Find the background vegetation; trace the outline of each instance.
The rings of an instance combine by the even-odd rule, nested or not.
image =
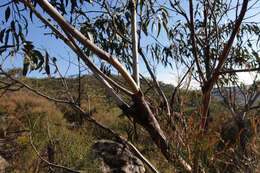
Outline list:
[[[54,163],[85,172],[99,172],[98,164],[93,158],[91,146],[96,139],[108,139],[117,140],[112,135],[95,126],[84,119],[84,115],[65,104],[55,103],[38,96],[24,89],[16,91],[2,91],[0,101],[0,115],[1,119],[0,124],[0,154],[7,159],[10,165],[7,172],[60,172],[62,169],[55,168],[51,168],[39,158],[31,145],[35,145],[40,155],[47,160]],[[248,121],[247,135],[249,142],[247,148],[247,157],[243,158],[242,150],[239,140],[241,133],[235,123],[226,123],[231,117],[228,111],[223,105],[222,99],[214,99],[211,108],[212,117],[210,125],[207,132],[203,138],[200,136],[198,128],[199,124],[199,115],[195,108],[200,104],[201,93],[199,91],[181,90],[178,93],[178,101],[180,115],[176,113],[174,121],[174,126],[168,124],[165,120],[159,107],[160,103],[154,95],[152,89],[146,93],[151,106],[163,128],[167,133],[167,138],[173,142],[171,150],[177,153],[190,163],[198,161],[200,166],[206,172],[213,172],[217,171],[226,172],[230,172],[250,170],[254,172],[259,171],[258,165],[259,157],[259,117],[256,111],[251,112],[252,116]],[[185,172],[183,166],[176,163],[169,163],[163,156],[154,144],[146,131],[140,126],[131,122],[114,103],[109,96],[105,96],[105,91],[101,87],[93,76],[84,76],[82,79],[82,92],[84,96],[81,101],[81,105],[86,109],[89,114],[104,124],[121,134],[134,144],[161,172]],[[63,97],[60,91],[60,78],[32,79],[19,78],[36,87],[41,86],[41,91],[49,95]],[[71,93],[77,95],[77,80],[73,78],[65,79],[72,89]],[[163,89],[167,95],[174,89],[174,86],[163,84]],[[147,90],[150,87],[143,81],[141,81],[143,90]],[[179,146],[173,143],[176,139],[180,140]],[[0,81],[8,81],[6,77]]]

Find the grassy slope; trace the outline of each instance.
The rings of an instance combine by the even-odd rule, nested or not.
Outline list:
[[[49,168],[37,157],[31,146],[29,138],[29,131],[33,130],[32,134],[33,142],[43,157],[48,160],[78,170],[83,170],[86,172],[93,172],[97,171],[97,167],[94,163],[92,157],[90,147],[94,140],[104,138],[109,139],[113,139],[113,137],[87,122],[82,121],[81,115],[67,105],[54,103],[42,98],[23,89],[19,91],[5,94],[0,98],[0,155],[4,156],[9,162],[11,166],[9,172],[47,172]],[[150,90],[147,94],[151,106],[155,114],[172,145],[173,153],[177,152],[192,163],[194,154],[189,151],[195,151],[199,146],[201,157],[215,157],[216,151],[216,145],[219,141],[218,132],[218,127],[229,115],[225,109],[217,102],[213,102],[211,107],[213,117],[209,133],[206,138],[202,138],[199,142],[196,137],[198,114],[199,101],[201,96],[198,92],[180,92],[175,104],[175,109],[183,113],[174,120],[176,125],[175,127],[165,121],[164,112],[158,108],[160,101],[156,96],[154,91]],[[137,126],[136,132],[131,122],[124,117],[118,117],[122,112],[116,107],[112,99],[105,95],[105,91],[95,79],[91,76],[86,76],[82,79],[81,90],[82,94],[81,99],[81,106],[99,121],[115,130],[133,142],[141,151],[162,172],[183,172],[182,168],[175,164],[169,164],[158,151],[148,135],[141,127]],[[26,79],[27,83],[47,94],[57,98],[65,98],[69,96],[67,94],[69,90],[76,100],[77,96],[76,92],[78,87],[76,79],[67,79],[68,90],[64,92],[61,79]],[[174,88],[169,85],[163,85],[163,88],[169,98]],[[149,88],[143,81],[142,87],[145,92]],[[177,145],[175,140],[181,138],[182,142]],[[123,83],[120,79],[115,77],[119,82]],[[224,160],[227,159],[223,156],[219,157]],[[55,155],[51,154],[52,148]],[[209,173],[211,168],[207,168]]]

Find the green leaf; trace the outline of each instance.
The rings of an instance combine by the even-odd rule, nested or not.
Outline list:
[[[72,11],[78,7],[77,1],[75,0],[71,0],[71,11]]]
[[[8,6],[5,12],[5,18],[6,22],[7,22],[10,16],[10,7]]]
[[[54,75],[55,74],[58,72],[58,67],[56,63],[57,59],[54,57],[52,57],[52,61],[55,67]]]
[[[28,34],[28,22],[26,17],[22,16],[24,23],[25,21],[24,25],[23,23],[26,34]]]
[[[9,38],[9,34],[11,30],[9,28],[6,32],[5,39],[5,45],[7,45]]]
[[[49,60],[49,54],[47,52],[46,50],[46,52],[45,59],[46,57],[45,64],[45,70],[48,75],[50,75],[50,71]]]
[[[18,50],[19,48],[19,37],[15,31],[16,31],[15,27],[15,23],[13,20],[11,23],[11,30],[12,34],[16,41],[16,46]]]
[[[32,23],[33,21],[33,13],[34,12],[30,11],[30,17]]]
[[[44,58],[40,51],[36,50],[33,51],[33,57],[34,55],[35,59],[33,59],[35,64],[37,64],[35,71],[36,69],[37,71],[40,67],[42,70],[43,66],[42,68],[44,62]],[[38,61],[38,60],[40,60],[39,64]]]
[[[168,23],[166,13],[162,12],[163,19],[167,21]]]
[[[163,26],[166,31],[166,32],[169,37],[169,33],[166,22],[163,20]]]
[[[36,69],[36,70],[40,69],[40,71],[43,69],[44,59],[40,59],[40,61],[37,66]]]
[[[46,64],[45,69],[46,72],[49,76],[50,74],[50,69],[49,64]]]
[[[142,29],[146,36],[148,35],[148,33],[147,29],[150,22],[150,19],[148,19],[143,23],[142,28]]]
[[[15,32],[15,23],[13,19],[11,23],[11,28],[12,32]]]
[[[252,51],[253,56],[257,59],[259,59],[259,56],[257,52],[253,50]]]
[[[33,50],[33,56],[38,59],[44,59],[43,56],[40,51],[36,50]]]
[[[158,29],[157,38],[159,36],[161,29],[161,24],[162,23],[158,22]]]
[[[33,49],[34,47],[34,46],[31,41],[24,41],[23,46],[24,44],[24,48],[28,51]]]
[[[3,29],[0,33],[0,42],[3,43],[3,39],[5,31],[5,29]]]
[[[27,73],[29,68],[29,62],[27,58],[28,54],[27,57],[25,53],[25,55],[23,67],[23,74],[25,77]]]

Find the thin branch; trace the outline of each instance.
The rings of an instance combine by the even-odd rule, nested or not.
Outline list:
[[[103,125],[96,120],[87,113],[80,107],[76,104],[74,103],[70,103],[70,105],[71,105],[82,113],[87,117],[87,120],[95,124],[95,125],[108,132],[119,139],[121,142],[129,146],[132,151],[134,151],[138,158],[139,158],[155,173],[159,173],[153,165],[143,156],[133,144],[128,141],[123,137],[108,127]],[[49,165],[54,167],[61,168],[71,171],[75,171],[70,169],[62,166],[51,163],[41,157],[39,153],[37,153],[37,151],[34,145],[32,143],[32,146],[34,146],[35,151],[40,158]],[[39,92],[35,92],[35,90],[30,87],[26,87],[26,88],[35,93],[51,101],[57,102],[56,99],[54,99],[50,97],[47,96],[47,97]]]
[[[0,8],[8,5],[12,3],[14,1],[9,1],[11,2],[8,2],[4,4],[0,5]]]
[[[173,11],[183,16],[190,27],[190,24],[191,26],[190,21],[187,15],[183,9],[181,8],[179,3],[175,1],[176,3],[173,7],[174,10],[173,10],[170,8],[166,6],[163,6],[163,8],[165,8],[169,10]],[[179,8],[174,7],[176,6]]]
[[[198,55],[196,42],[195,37],[195,31],[194,27],[193,14],[193,0],[189,0],[190,17],[190,28],[191,34],[192,46],[192,50],[193,54],[196,64],[198,72],[199,73],[201,78],[203,82],[204,84],[205,82],[206,81],[203,73],[201,69],[199,60]]]
[[[89,67],[93,72],[97,72],[93,74],[101,81],[101,82],[107,90],[110,95],[110,96],[114,98],[116,102],[119,107],[125,106],[127,105],[122,99],[114,90],[102,76],[101,74],[100,76],[100,72],[102,73],[89,59],[84,53],[78,46],[73,39],[68,33],[67,35],[68,37],[76,49],[77,53],[81,58]]]
[[[87,66],[93,70],[93,73],[97,73],[102,76],[102,77],[128,95],[130,96],[134,93],[132,93],[126,89],[119,85],[111,79],[101,71],[99,69],[92,61],[90,61],[88,57],[83,52],[80,48],[73,46],[78,44],[74,44],[67,38],[55,27],[45,18],[36,10],[35,9],[32,4],[25,0],[21,0],[25,5],[29,7],[34,14],[45,24],[61,39],[77,54],[79,55]]]
[[[216,32],[216,51],[218,56],[219,54],[219,46],[220,48],[219,44],[220,46],[219,39],[219,29],[216,15],[214,9],[215,9],[215,5],[216,3],[214,0],[214,4],[213,6],[209,0],[207,0],[207,1],[209,5],[209,9],[210,7],[211,11],[214,21],[214,27],[215,27],[212,31],[212,32]],[[213,67],[215,67],[216,59],[213,64]],[[213,33],[209,33],[209,35],[214,35]]]
[[[130,40],[119,31],[121,30],[118,29],[116,24],[114,15],[112,15],[110,11],[106,0],[104,2],[104,6],[109,16],[111,17],[114,29],[119,36],[124,40],[129,43],[132,44],[131,40]]]
[[[230,70],[222,71],[219,73],[220,75],[225,74],[232,73],[245,72],[260,71],[260,67],[257,68],[245,69],[234,70]]]
[[[62,100],[50,97],[51,96],[46,95],[35,89],[31,87],[25,83],[19,80],[14,78],[5,72],[2,68],[3,67],[0,67],[0,71],[7,77],[12,80],[15,81],[15,82],[20,84],[29,90],[49,100],[51,100],[55,102],[62,103],[71,104],[71,102],[70,101]]]
[[[168,101],[164,93],[160,87],[158,81],[157,81],[155,76],[149,64],[147,59],[144,54],[141,47],[141,32],[140,33],[139,31],[138,35],[139,39],[138,40],[138,51],[142,58],[145,63],[147,69],[155,85],[156,90],[157,92],[163,99],[167,109],[167,115],[169,119],[170,117],[170,109]],[[142,15],[143,11],[142,10],[144,9],[140,9],[140,31],[143,29],[142,28],[143,22]],[[148,84],[149,85],[150,85],[148,81],[143,77],[142,77]],[[149,89],[145,92],[147,92],[151,89]],[[156,39],[157,42],[157,39],[155,37],[153,38]],[[153,88],[152,85],[151,88]],[[152,34],[151,36],[153,37]]]
[[[236,20],[234,28],[228,41],[222,52],[221,56],[220,54],[219,62],[215,70],[215,77],[212,83],[215,83],[217,80],[219,75],[218,75],[221,70],[223,66],[226,61],[226,60],[231,48],[236,35],[238,32],[243,19],[247,10],[248,0],[244,0],[243,3],[241,11],[237,20]]]
[[[21,89],[22,88],[23,88],[22,84],[21,86],[15,86],[18,88],[10,88],[16,85],[16,82],[14,82],[8,83],[0,80],[0,83],[4,84],[4,86],[0,86],[0,90],[13,91],[17,91]],[[0,67],[1,69],[1,65]],[[2,75],[4,75],[3,73]]]
[[[256,106],[253,106],[248,109],[250,110],[259,109],[260,107],[260,105]]]
[[[119,61],[112,55],[108,53],[101,49],[89,40],[78,30],[69,23],[47,0],[35,0],[41,7],[41,8],[49,14],[59,25],[63,30],[65,33],[69,33],[87,48],[95,54],[100,58],[108,62],[109,63],[118,70],[118,71],[123,77],[129,85],[135,94],[136,93],[140,90],[136,83],[131,76]]]
[[[65,87],[65,91],[68,96],[70,100],[70,102],[71,102],[75,103],[74,99],[70,91],[69,92],[69,88],[67,82],[65,78],[61,73],[59,69],[55,63],[55,66],[60,77],[62,82],[63,87]]]
[[[82,172],[75,170],[71,170],[73,169],[64,166],[55,164],[50,162],[42,157],[36,147],[33,143],[32,136],[32,131],[31,129],[29,137],[30,141],[30,143],[33,149],[39,158],[45,163],[49,166],[57,168],[63,169],[70,172],[76,173],[80,173]]]
[[[193,68],[195,61],[193,61],[191,65],[188,69],[186,73],[185,73],[180,81],[179,83],[178,81],[178,84],[175,88],[173,93],[171,97],[171,107],[173,107],[173,105],[175,97],[176,94],[178,89],[179,89],[182,84],[182,83]]]
[[[132,50],[133,68],[133,75],[136,83],[138,87],[140,87],[139,70],[138,52],[137,34],[136,23],[136,10],[137,5],[135,1],[137,0],[131,0],[131,26],[132,44]]]
[[[144,90],[144,95],[145,95],[152,89],[155,91],[153,92],[157,92],[159,91],[155,90],[154,86],[150,83],[152,82],[149,82],[141,73],[140,75],[142,79],[149,87],[148,90],[147,88],[145,92]]]
[[[157,81],[155,76],[151,69],[147,60],[141,48],[139,48],[139,54],[140,54],[142,58],[145,63],[146,67],[149,72],[149,73],[152,78],[154,83],[155,83],[155,87],[157,90],[159,94],[163,99],[167,109],[167,115],[169,119],[170,117],[170,107],[167,99],[164,93],[160,87],[158,81]]]
[[[255,87],[252,89],[254,90],[253,94],[249,97],[247,104],[245,106],[244,110],[241,112],[246,112],[250,110],[258,108],[258,106],[251,106],[254,105],[258,98],[259,98],[260,94],[260,89],[255,82],[251,87]]]
[[[258,86],[256,86],[258,85],[254,83],[253,87],[255,87],[253,89],[255,90],[252,95],[249,99],[249,104],[250,106],[254,104],[257,99],[260,95],[260,87]]]
[[[234,118],[235,118],[237,113],[235,111],[230,102],[230,99],[229,98],[224,96],[222,92],[221,88],[218,84],[217,82],[216,86],[217,84],[218,91],[223,100],[225,104],[223,105],[226,106],[230,111],[233,119]]]

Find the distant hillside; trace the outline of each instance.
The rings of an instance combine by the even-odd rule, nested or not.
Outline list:
[[[217,88],[213,88],[212,92],[212,96],[217,99],[222,100],[224,95],[224,97],[225,97],[229,96],[228,95],[236,98],[236,103],[239,104],[243,105],[244,104],[247,92],[246,90],[249,90],[251,86],[252,85],[247,85],[245,89],[244,89],[237,87],[227,87],[219,89]],[[255,102],[254,106],[260,104],[260,95]]]

